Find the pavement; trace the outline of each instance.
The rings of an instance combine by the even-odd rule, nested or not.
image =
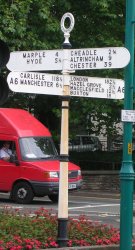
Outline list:
[[[97,246],[93,246],[85,247],[86,246],[80,247],[70,247],[60,248],[56,248],[55,249],[59,250],[119,250],[120,248],[120,246],[118,245],[106,245],[102,246],[101,244],[101,246],[97,245],[99,246],[95,245]],[[132,248],[132,250],[135,250],[135,246],[133,243]],[[49,247],[49,250],[54,250],[54,249],[54,248],[52,248],[50,249]],[[43,250],[42,248],[41,250]],[[125,250],[127,250],[126,248]]]
[[[74,195],[79,196],[92,197],[105,198],[109,198],[116,199],[120,200],[120,196],[121,196],[120,192],[117,191],[117,192],[112,191],[114,192],[105,191],[107,192],[100,191],[84,190],[78,190],[80,191],[73,192],[73,195],[72,193],[70,194],[71,196]],[[133,216],[135,216],[135,207],[133,207]],[[133,196],[133,201],[135,201],[135,193]]]
[[[110,191],[112,192],[106,191],[107,192],[100,191],[96,191],[85,189],[81,189],[83,190],[78,190],[72,193],[69,194],[72,195],[72,194],[78,196],[94,197],[105,198],[111,198],[120,199],[120,193],[118,192],[114,192]],[[134,197],[135,199],[135,196]]]

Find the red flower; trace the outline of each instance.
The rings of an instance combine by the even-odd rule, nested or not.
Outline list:
[[[29,250],[33,248],[31,245],[26,245],[26,249]]]
[[[58,245],[55,241],[51,241],[53,242],[50,242],[50,246],[54,247],[58,247]]]
[[[102,239],[98,239],[96,243],[98,244],[96,245],[103,245],[103,240]]]

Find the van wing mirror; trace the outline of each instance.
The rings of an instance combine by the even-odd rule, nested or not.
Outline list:
[[[10,158],[10,162],[13,163],[15,163],[18,167],[19,163],[19,162],[16,156],[17,155],[11,155]]]

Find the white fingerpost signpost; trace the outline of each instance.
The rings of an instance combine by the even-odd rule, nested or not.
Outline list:
[[[79,97],[114,99],[124,99],[124,81],[119,79],[90,77],[84,76],[70,75],[70,73],[74,73],[75,70],[102,69],[123,68],[128,65],[130,58],[130,53],[126,48],[122,47],[94,48],[72,49],[69,41],[70,33],[74,27],[74,17],[70,12],[63,15],[61,22],[61,29],[64,34],[65,41],[64,41],[62,50],[52,50],[30,51],[26,51],[12,52],[10,55],[10,59],[6,67],[13,72],[9,73],[7,80],[9,87],[12,91],[24,93],[58,95],[62,97],[61,133],[60,150],[60,166],[59,189],[58,216],[58,241],[59,247],[66,247],[68,239],[67,225],[68,221],[68,142],[68,138],[69,102],[70,96]],[[135,119],[135,114],[128,111],[128,110],[122,113],[123,120],[126,119],[132,121]],[[50,71],[54,70],[62,70],[62,75],[58,74],[32,72],[35,71]],[[69,19],[69,27],[65,27],[65,19]]]
[[[63,44],[63,50],[64,54],[63,61],[63,87],[62,108],[61,129],[60,154],[60,170],[59,189],[59,193],[58,214],[58,243],[60,247],[67,246],[68,234],[67,230],[68,216],[68,163],[69,159],[68,152],[68,137],[69,130],[68,126],[69,122],[68,123],[69,117],[68,119],[69,113],[69,107],[70,89],[68,79],[69,74],[68,67],[69,50],[71,47],[71,45],[69,41],[70,33],[72,30],[74,26],[74,18],[72,14],[71,13],[67,13],[62,17],[61,22],[61,30],[62,30],[64,34],[65,40]],[[65,22],[66,18],[70,18],[70,25],[67,29],[65,26]]]

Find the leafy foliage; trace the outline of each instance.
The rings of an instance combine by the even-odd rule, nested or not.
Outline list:
[[[71,34],[70,40],[73,48],[85,48],[113,46],[124,46],[125,9],[125,1],[107,0],[98,1],[92,0],[80,0],[76,1],[72,0],[39,0],[0,0],[0,23],[1,27],[0,34],[0,39],[6,41],[11,51],[24,50],[60,49],[64,39],[60,27],[60,22],[62,15],[66,12],[71,12],[75,18],[75,26]],[[96,131],[97,135],[101,130],[101,126],[106,125],[107,127],[107,134],[115,134],[115,125],[120,119],[120,110],[123,104],[122,101],[111,101],[103,99],[81,98],[72,98],[70,104],[70,134],[74,134],[78,126],[78,133],[82,131],[91,133]],[[54,97],[38,95],[18,94],[11,92],[9,98],[9,99],[5,106],[12,107],[21,107],[27,109],[32,112],[52,130],[54,134],[58,133],[60,125],[60,102],[59,97]],[[106,77],[123,78],[123,70],[90,70],[88,71],[82,71],[76,74],[99,77]],[[94,120],[98,121],[95,126]]]

